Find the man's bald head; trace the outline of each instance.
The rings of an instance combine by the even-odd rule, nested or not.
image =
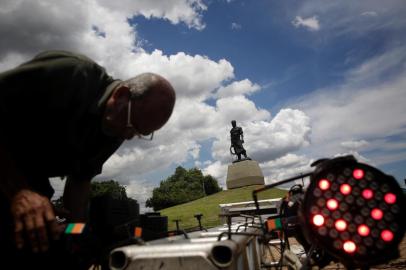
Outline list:
[[[145,135],[159,129],[167,122],[171,115],[173,110],[176,98],[175,91],[169,82],[161,76],[153,73],[144,73],[124,82],[130,89],[132,99],[134,103],[134,111],[132,112],[133,120],[135,122],[139,132]]]
[[[103,124],[105,132],[113,136],[117,136],[122,138],[129,139],[136,135],[147,135],[161,128],[167,122],[171,115],[173,110],[176,98],[175,91],[169,82],[161,76],[153,73],[143,73],[131,79],[121,82],[114,90],[111,96],[107,101]]]

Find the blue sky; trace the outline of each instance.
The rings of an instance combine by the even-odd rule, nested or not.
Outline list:
[[[331,87],[344,82],[347,71],[378,55],[383,54],[391,42],[405,42],[401,35],[402,29],[390,31],[386,29],[373,29],[369,32],[334,36],[322,30],[315,31],[306,26],[295,27],[292,22],[295,18],[294,13],[289,10],[291,6],[269,1],[212,1],[203,16],[205,27],[202,31],[187,28],[184,24],[172,25],[160,19],[148,19],[139,16],[132,18],[130,22],[137,30],[140,37],[145,40],[145,50],[152,51],[156,48],[161,48],[169,54],[181,51],[191,54],[205,55],[214,60],[225,58],[233,64],[236,78],[242,79],[247,78],[261,85],[261,91],[257,92],[251,96],[256,105],[275,113],[284,106],[289,106],[289,102],[296,97],[318,89]],[[380,165],[382,169],[386,169],[395,174],[400,181],[406,174],[403,161]],[[370,17],[364,20],[377,20],[378,12],[365,9],[359,16]],[[381,76],[390,76],[400,71],[396,69]],[[210,158],[210,152],[200,154],[206,158]],[[403,138],[388,138],[397,141]],[[366,150],[366,154],[374,152]]]
[[[262,101],[264,107],[271,108],[279,102],[294,95],[302,94],[310,90],[326,85],[340,78],[334,69],[341,69],[339,65],[333,68],[325,69],[341,54],[326,47],[313,48],[304,44],[302,38],[312,39],[317,37],[316,35],[304,30],[297,29],[291,25],[289,18],[282,16],[266,1],[234,2],[219,1],[210,3],[208,11],[202,16],[206,26],[202,31],[188,29],[184,24],[172,25],[162,20],[156,19],[149,20],[143,17],[136,17],[130,21],[136,28],[141,38],[145,39],[147,44],[144,48],[150,51],[160,47],[170,54],[181,51],[191,54],[205,55],[214,60],[218,60],[224,58],[231,62],[235,68],[235,77],[240,78],[249,78],[264,87],[261,92],[254,97],[257,102]],[[348,47],[352,45],[347,43],[335,47],[341,51],[341,46]],[[299,81],[301,86],[296,86]]]
[[[198,167],[216,177],[224,185],[228,164],[233,160],[228,151],[230,122],[234,118],[244,129],[248,154],[259,162],[268,183],[308,170],[311,162],[319,158],[350,154],[395,176],[402,184],[406,174],[406,120],[405,116],[406,92],[406,6],[403,1],[269,1],[210,0],[112,1],[105,0],[57,2],[46,0],[23,1],[3,1],[0,5],[0,34],[5,37],[0,44],[0,71],[10,68],[46,49],[61,49],[72,50],[86,54],[105,67],[109,73],[118,78],[124,79],[146,71],[157,72],[166,77],[176,88],[178,98],[174,114],[166,126],[156,133],[156,139],[149,144],[135,140],[125,143],[107,163],[99,180],[114,178],[128,186],[128,193],[143,202],[154,187],[171,174],[176,166]],[[63,183],[54,181],[57,191],[61,191]]]

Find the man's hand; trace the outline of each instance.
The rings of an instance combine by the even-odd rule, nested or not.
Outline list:
[[[53,239],[57,239],[61,231],[58,225],[49,199],[37,193],[27,189],[22,189],[12,198],[11,205],[11,211],[14,217],[16,246],[21,249],[27,243],[24,243],[24,238],[29,240],[33,252],[44,251],[48,249],[48,229]]]

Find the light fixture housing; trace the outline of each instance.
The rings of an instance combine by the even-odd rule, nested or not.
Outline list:
[[[399,185],[394,178],[369,165],[357,162],[353,156],[346,156],[323,161],[317,165],[314,172],[310,177],[310,183],[305,193],[300,213],[303,232],[308,242],[325,251],[349,267],[363,267],[385,262],[399,256],[398,246],[405,233],[405,198]],[[323,219],[323,223],[314,224],[312,217],[319,216],[318,220]],[[326,202],[321,204],[316,202]]]

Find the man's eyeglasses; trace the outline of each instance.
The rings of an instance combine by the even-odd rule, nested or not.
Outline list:
[[[153,140],[153,138],[154,132],[148,135],[142,135],[138,130],[132,123],[131,119],[131,115],[132,99],[130,98],[128,102],[128,110],[127,119],[127,123],[126,127],[134,129],[136,132],[137,137],[140,139],[151,141]]]

